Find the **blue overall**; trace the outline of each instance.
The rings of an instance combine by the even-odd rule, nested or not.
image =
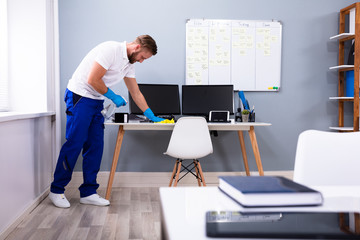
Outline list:
[[[80,197],[86,197],[95,193],[99,185],[96,180],[100,165],[103,152],[104,138],[104,118],[101,112],[103,108],[103,100],[96,100],[80,96],[66,89],[65,96],[67,120],[66,127],[66,140],[61,149],[54,174],[54,180],[51,185],[51,192],[58,194],[64,193],[66,185],[70,182],[73,170],[79,155],[82,149],[83,162],[82,166],[83,170],[83,184],[79,187],[80,193]]]

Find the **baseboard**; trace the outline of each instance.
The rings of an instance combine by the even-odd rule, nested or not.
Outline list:
[[[4,231],[0,233],[0,240],[4,240],[18,225],[22,222],[24,218],[32,212],[48,195],[50,190],[48,189],[47,189],[42,193],[37,198],[33,200],[33,202],[29,204],[29,205],[16,219],[16,220],[7,227],[6,227]]]
[[[114,178],[112,187],[164,187],[168,186],[171,176],[171,172],[116,172]],[[233,175],[246,176],[245,172],[204,172],[204,176],[206,184],[210,186],[214,186],[218,185],[218,177],[226,175]],[[74,172],[72,179],[68,186],[71,187],[79,187],[83,181],[82,172]],[[197,182],[195,178],[190,173],[179,182],[178,186],[196,186]],[[270,176],[283,176],[292,179],[293,175],[293,171],[266,171],[263,175]],[[101,187],[106,187],[108,182],[109,176],[109,172],[98,172],[98,176],[97,180]],[[257,171],[255,172],[251,172],[251,175],[254,176],[259,175]]]

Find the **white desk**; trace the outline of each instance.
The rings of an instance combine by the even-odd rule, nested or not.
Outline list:
[[[164,239],[178,240],[189,239],[203,240],[204,239],[215,239],[206,237],[206,229],[205,215],[207,211],[242,211],[247,212],[270,211],[276,212],[307,211],[317,211],[321,212],[330,211],[353,212],[360,212],[360,186],[354,187],[331,187],[315,188],[321,191],[324,197],[324,203],[322,206],[314,207],[258,208],[244,208],[228,197],[216,187],[192,187],[160,188],[160,193],[162,216],[162,233]]]
[[[270,126],[270,123],[249,122],[247,123],[208,123],[209,130],[226,131],[237,131],[240,143],[246,174],[250,177],[250,172],[248,164],[246,151],[244,139],[243,135],[243,131],[248,131],[257,166],[260,176],[264,175],[261,160],[259,149],[256,137],[254,128],[260,126]],[[175,124],[149,123],[123,123],[105,122],[105,125],[114,126],[118,126],[118,131],[116,143],[113,158],[107,189],[105,198],[108,199],[110,198],[113,180],[115,174],[116,168],[118,161],[122,143],[123,137],[126,130],[153,130],[157,131],[162,130],[172,130]]]

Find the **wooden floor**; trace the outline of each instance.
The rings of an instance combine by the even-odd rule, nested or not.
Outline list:
[[[62,239],[66,240],[75,239],[104,239],[108,240],[113,239],[125,240],[129,239],[136,240],[144,239],[145,240],[160,239],[160,211],[159,188],[155,187],[116,187],[112,189],[112,194],[110,199],[111,205],[107,207],[100,207],[89,205],[84,205],[79,203],[79,192],[77,188],[67,188],[66,192],[66,196],[70,202],[71,207],[67,209],[58,208],[53,205],[48,197],[26,217],[5,240],[18,240],[22,239],[31,240],[48,240]],[[99,189],[98,192],[101,196],[105,196],[105,189]]]
[[[100,207],[80,204],[78,187],[83,181],[81,172],[75,172],[71,181],[67,187],[65,194],[71,204],[70,209],[63,209],[55,207],[47,197],[28,215],[24,219],[4,240],[50,240],[62,239],[66,240],[77,239],[104,239],[109,240],[113,239],[126,240],[144,240],[161,239],[160,206],[159,187],[166,187],[171,173],[116,173],[110,199],[111,205],[107,207]],[[231,175],[245,175],[245,172],[227,172],[223,173],[219,172],[205,172],[205,178],[208,186],[218,186],[218,176]],[[104,197],[108,179],[108,173],[99,172],[98,177],[98,182],[101,186],[98,190],[99,195]],[[179,186],[196,186],[196,182],[190,174],[180,182]],[[275,171],[277,172],[266,172],[266,175],[279,175],[292,179],[292,172],[287,171],[283,172]],[[257,172],[251,172],[251,175],[257,175]]]

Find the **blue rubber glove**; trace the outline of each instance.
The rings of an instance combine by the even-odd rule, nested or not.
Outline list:
[[[108,90],[104,95],[106,97],[113,101],[113,103],[117,106],[115,107],[125,106],[127,103],[125,99],[122,96],[115,94],[109,87]]]
[[[150,120],[154,122],[160,122],[165,120],[165,119],[157,117],[156,117],[150,108],[148,108],[144,113],[145,116]]]

